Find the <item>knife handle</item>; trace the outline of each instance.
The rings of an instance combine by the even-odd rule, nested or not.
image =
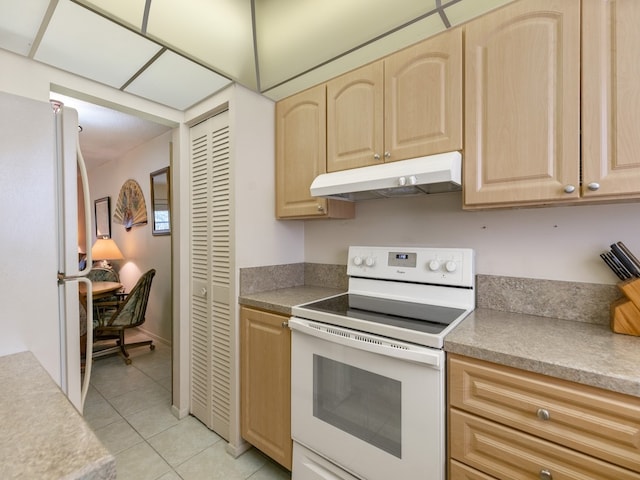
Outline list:
[[[640,269],[640,262],[626,246],[623,242],[620,241],[616,243],[624,253],[635,266],[639,271]]]
[[[612,251],[615,256],[625,268],[631,275],[636,277],[640,277],[640,273],[634,264],[625,254],[620,247],[616,244],[612,244],[611,247]]]
[[[601,253],[600,256],[613,272],[617,275],[619,279],[625,281],[628,277],[622,273],[612,260],[605,253]]]
[[[628,279],[632,277],[631,273],[627,270],[624,266],[612,252],[611,251],[606,253],[607,256],[610,260],[622,274],[625,278],[626,279]]]

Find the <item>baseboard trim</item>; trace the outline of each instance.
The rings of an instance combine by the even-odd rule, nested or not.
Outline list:
[[[237,445],[233,445],[228,442],[225,448],[228,454],[235,458],[239,457],[241,455],[251,448],[252,448],[252,445],[241,439],[241,444]]]
[[[174,416],[179,420],[184,418],[189,415],[189,413],[188,409],[183,409],[181,410],[174,405],[171,406],[171,411]]]
[[[135,328],[137,330],[141,333],[152,338],[153,340],[166,346],[171,347],[171,342],[161,337],[160,337],[145,329],[141,326]]]

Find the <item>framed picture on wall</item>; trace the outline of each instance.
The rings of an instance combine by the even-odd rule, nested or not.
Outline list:
[[[165,167],[150,174],[151,196],[151,207],[153,216],[152,223],[152,235],[168,235],[171,233],[170,222],[170,184],[169,167]]]
[[[110,205],[110,197],[105,197],[94,201],[95,213],[96,238],[111,238]]]

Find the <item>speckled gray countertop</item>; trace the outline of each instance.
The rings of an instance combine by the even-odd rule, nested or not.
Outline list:
[[[474,311],[445,338],[444,351],[455,353],[534,372],[640,397],[640,337],[614,334],[608,326],[479,308]]]
[[[53,381],[30,351],[0,357],[0,426],[0,479],[79,479],[104,480],[117,478],[115,459],[100,442],[90,428]]]
[[[291,307],[297,305],[314,301],[323,298],[343,293],[344,289],[322,287],[316,286],[297,286],[295,287],[278,289],[269,291],[244,295],[239,297],[239,302],[241,305],[250,306],[283,314],[287,315],[291,314]]]

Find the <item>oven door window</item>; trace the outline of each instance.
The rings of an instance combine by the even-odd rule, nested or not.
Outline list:
[[[398,458],[402,458],[401,427],[402,386],[400,381],[374,373],[318,355],[313,355],[313,413],[315,417]]]

